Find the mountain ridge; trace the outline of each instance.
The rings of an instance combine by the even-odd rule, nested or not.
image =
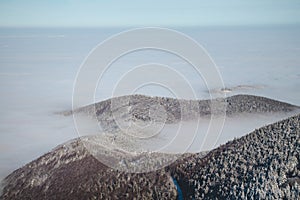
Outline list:
[[[136,174],[117,171],[107,168],[92,156],[79,144],[80,140],[74,140],[67,144],[58,146],[63,155],[55,154],[57,149],[44,155],[10,174],[5,180],[5,185],[1,199],[20,199],[24,198],[37,199],[103,199],[115,199],[119,197],[126,199],[131,199],[135,197],[141,199],[176,199],[178,194],[173,179],[177,181],[186,199],[235,198],[241,197],[248,198],[286,199],[297,198],[300,193],[300,160],[299,156],[300,148],[300,114],[288,118],[260,128],[240,138],[226,143],[204,155],[199,153],[193,154],[187,154],[169,166],[153,172]],[[49,167],[54,171],[48,178],[42,176],[49,174]],[[53,168],[61,160],[67,161],[61,165]]]

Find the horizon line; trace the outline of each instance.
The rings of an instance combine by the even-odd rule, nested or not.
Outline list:
[[[295,26],[300,26],[300,23],[291,23],[289,24],[285,23],[283,24],[234,24],[214,25],[112,25],[96,26],[98,25],[92,26],[63,26],[57,25],[59,26],[38,26],[40,25],[33,26],[29,25],[21,26],[1,26],[0,24],[0,29],[7,29],[12,28],[10,29],[26,28],[30,29],[39,28],[46,28],[44,29],[51,28],[57,28],[76,29],[85,28],[89,29],[106,28],[144,28],[148,27],[167,28],[208,28],[229,27],[277,27],[292,26],[297,27]]]

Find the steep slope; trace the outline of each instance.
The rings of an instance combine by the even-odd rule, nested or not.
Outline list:
[[[298,199],[300,196],[300,114],[292,117],[261,128],[239,139],[229,142],[210,152],[202,159],[196,154],[178,162],[171,167],[174,175],[179,181],[180,186],[185,189],[184,193],[186,198],[205,199],[235,199],[239,198],[246,199]]]

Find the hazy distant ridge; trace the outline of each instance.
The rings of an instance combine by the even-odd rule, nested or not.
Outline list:
[[[292,112],[300,107],[264,97],[249,95],[236,95],[222,99],[222,98],[210,100],[190,100],[176,99],[164,97],[152,97],[141,95],[130,95],[128,96],[124,96],[118,97],[76,109],[75,111],[66,111],[61,113],[65,115],[71,115],[73,112],[78,113],[84,113],[97,118],[100,123],[102,128],[107,131],[115,130],[117,126],[114,119],[123,118],[127,118],[127,120],[135,120],[150,121],[148,120],[162,121],[168,123],[175,123],[181,120],[188,120],[209,116],[213,113],[217,115],[220,114],[233,115],[241,113],[264,113],[287,112]],[[158,112],[154,117],[150,118],[149,113],[150,108]],[[166,113],[161,113],[160,109],[161,109]],[[162,118],[163,114],[165,114],[166,118]]]

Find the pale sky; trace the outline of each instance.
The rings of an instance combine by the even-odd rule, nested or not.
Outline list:
[[[300,0],[197,0],[0,0],[0,27],[17,27],[21,26],[38,27],[92,27],[115,26],[203,26],[262,25],[273,25],[300,24]]]

